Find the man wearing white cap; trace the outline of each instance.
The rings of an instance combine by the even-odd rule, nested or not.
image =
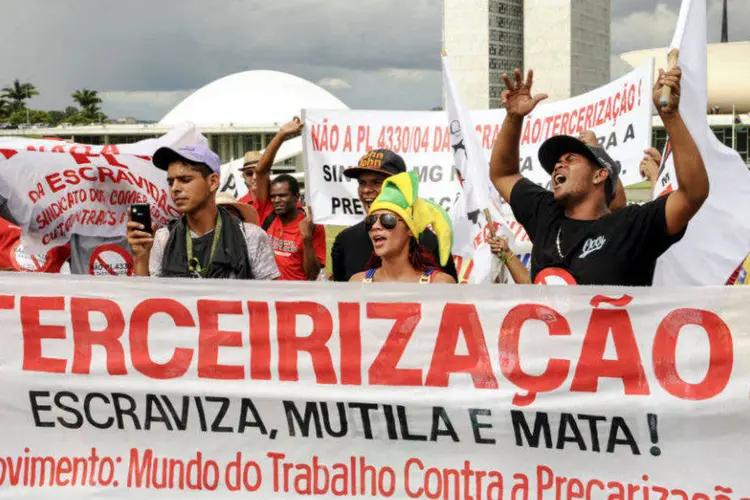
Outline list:
[[[264,231],[256,225],[242,222],[224,208],[217,206],[216,195],[220,182],[220,166],[218,156],[204,145],[189,145],[176,149],[162,147],[154,153],[153,162],[157,168],[167,171],[167,180],[174,203],[183,216],[168,227],[160,229],[152,236],[151,232],[140,224],[132,221],[128,223],[128,240],[134,255],[136,276],[251,279],[275,279],[280,276],[268,238]]]

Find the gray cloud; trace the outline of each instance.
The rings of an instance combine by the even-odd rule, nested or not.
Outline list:
[[[271,69],[293,73],[310,81],[345,81],[348,85],[330,85],[328,89],[353,108],[428,109],[442,102],[440,71],[441,3],[433,0],[280,0],[127,0],[2,0],[4,26],[0,33],[0,84],[7,85],[14,77],[35,83],[41,94],[30,103],[39,108],[63,108],[71,103],[70,94],[83,86],[105,92],[104,111],[116,116],[131,115],[159,119],[181,96],[227,74],[250,69]],[[658,11],[654,0],[612,0],[613,54],[668,43],[673,29],[669,15],[655,16],[654,12],[677,13],[680,0],[661,0],[662,10]],[[730,0],[730,34],[733,39],[750,39],[748,0]],[[711,2],[711,38],[718,39],[719,25],[716,2]]]

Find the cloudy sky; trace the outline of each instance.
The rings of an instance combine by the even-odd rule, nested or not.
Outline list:
[[[33,108],[60,109],[71,104],[70,93],[82,87],[99,90],[105,99],[104,111],[113,117],[134,116],[145,119],[158,119],[192,91],[222,76],[244,70],[270,69],[288,72],[325,86],[352,108],[391,109],[428,109],[441,103],[440,51],[442,2],[435,0],[0,0],[0,11],[4,20],[0,35],[0,86],[8,85],[15,78],[34,83],[41,94],[30,102]],[[667,45],[673,32],[680,0],[612,0],[612,54]],[[750,0],[730,0],[730,41],[750,40]],[[710,11],[709,40],[719,41],[721,0],[708,0]],[[622,73],[622,67],[613,56],[613,74]]]

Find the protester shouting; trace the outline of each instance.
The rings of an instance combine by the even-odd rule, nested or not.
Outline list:
[[[501,236],[495,236],[488,239],[492,253],[496,255],[511,274],[513,281],[517,284],[530,284],[531,282],[529,271],[524,266],[510,248],[507,239]]]
[[[503,101],[507,114],[493,149],[490,172],[493,183],[500,193],[510,204],[515,216],[525,228],[533,243],[531,276],[535,283],[543,283],[552,274],[568,283],[613,285],[651,285],[657,258],[682,237],[689,221],[698,211],[709,194],[708,177],[699,151],[679,113],[681,71],[678,67],[667,72],[661,71],[653,90],[653,97],[672,143],[679,190],[643,205],[632,205],[611,213],[608,206],[615,196],[620,167],[600,147],[587,145],[572,136],[558,136],[548,139],[539,150],[539,161],[552,178],[552,193],[522,177],[519,172],[519,147],[524,119],[546,95],[531,96],[533,72],[523,81],[520,70],[514,71],[515,83],[504,74],[506,89],[503,93]],[[659,98],[665,85],[672,90],[667,107],[659,108]]]
[[[271,181],[270,174],[277,154],[284,142],[298,136],[305,125],[299,117],[295,117],[290,121],[283,125],[255,164],[249,154],[245,159],[250,159],[250,163],[243,173],[248,188],[254,187],[255,201],[255,207],[258,211],[260,224],[267,228],[266,220],[273,215],[274,210],[270,198]],[[252,174],[249,182],[247,175]]]
[[[298,181],[291,175],[283,174],[276,177],[270,185],[270,200],[273,207],[273,214],[265,220],[263,229],[268,233],[282,280],[316,280],[326,261],[326,238],[323,226],[313,224],[311,214],[300,208],[300,189]]]
[[[366,215],[374,201],[381,192],[382,185],[388,177],[406,172],[406,164],[401,156],[389,150],[383,149],[379,149],[368,152],[360,159],[357,166],[344,171],[344,175],[358,182],[358,195]],[[373,251],[373,246],[364,220],[338,233],[331,250],[333,281],[349,281],[352,276],[365,270],[369,258]],[[434,233],[428,229],[422,233],[419,239],[419,243],[426,248],[435,260],[439,259],[438,240]],[[451,257],[442,267],[442,271],[455,278],[457,277],[456,269]]]
[[[374,249],[367,266],[367,270],[353,275],[349,281],[356,282],[404,282],[433,283],[456,283],[456,279],[439,270],[438,266],[430,252],[418,242],[418,238],[429,225],[434,229],[438,240],[440,262],[443,266],[451,258],[452,238],[451,222],[447,214],[439,205],[418,197],[418,177],[415,171],[402,173],[386,179],[379,195],[369,207],[369,213],[365,220],[365,225]]]
[[[128,222],[128,241],[135,257],[135,275],[141,276],[252,279],[275,279],[280,276],[267,235],[260,227],[240,221],[227,210],[216,204],[216,194],[220,181],[219,157],[204,145],[189,145],[176,149],[162,147],[153,155],[153,163],[158,168],[167,171],[167,181],[174,204],[183,216],[172,223],[170,227],[157,230],[153,236],[140,223]]]

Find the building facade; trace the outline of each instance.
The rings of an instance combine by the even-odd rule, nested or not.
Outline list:
[[[471,109],[497,108],[501,106],[501,93],[504,88],[502,74],[511,72],[515,68],[535,70],[535,88],[549,95],[551,100],[561,100],[587,92],[610,81],[610,0],[444,0],[443,45],[451,59],[457,86],[467,107]]]
[[[523,0],[444,0],[443,37],[443,46],[450,57],[455,79],[465,105],[470,109],[480,109],[497,108],[501,106],[501,93],[504,87],[501,74],[523,67],[524,60],[523,43]]]

